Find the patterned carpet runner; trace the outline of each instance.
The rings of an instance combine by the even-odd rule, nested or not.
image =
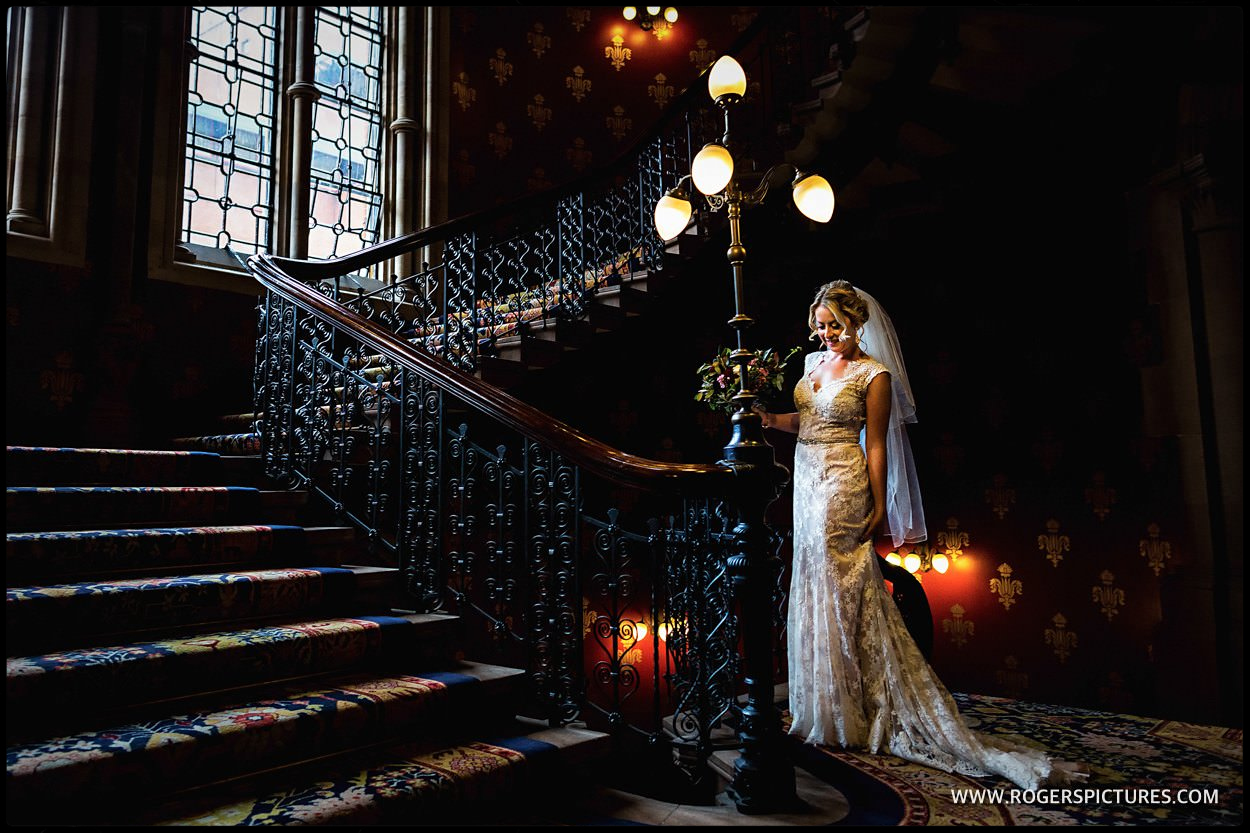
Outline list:
[[[215,574],[132,579],[6,588],[6,642],[11,656],[21,645],[51,644],[103,634],[209,622],[292,615],[331,607],[351,599],[356,587],[356,573],[346,568],[292,568]]]
[[[252,487],[168,486],[74,486],[44,487],[6,487],[6,531],[31,531],[72,527],[96,529],[123,524],[153,523],[158,526],[171,524],[208,526],[223,523],[244,523],[260,521],[261,491]]]
[[[483,683],[473,676],[442,672],[420,676],[352,676],[333,685],[311,689],[296,687],[278,697],[256,700],[213,711],[181,714],[139,723],[112,726],[32,743],[7,747],[7,801],[55,816],[46,803],[70,794],[79,799],[138,797],[153,789],[165,789],[242,774],[294,759],[309,758],[391,739],[426,720],[446,721],[453,716],[449,706],[465,701],[448,697],[450,688]]]
[[[23,736],[44,724],[127,704],[176,697],[201,691],[207,679],[220,689],[276,680],[362,667],[415,654],[417,639],[440,626],[393,616],[362,616],[350,618],[318,619],[271,626],[194,634],[179,638],[91,647],[32,656],[8,657],[6,671],[6,713],[17,721],[9,728],[10,736]]]
[[[111,449],[7,446],[6,451],[6,484],[16,485],[93,484],[193,485],[222,485],[223,469],[219,454],[193,451],[129,450]]]
[[[213,566],[266,565],[301,555],[306,539],[303,527],[284,525],[263,526],[248,525],[11,533],[6,535],[6,576],[9,583],[28,581],[35,578],[46,582],[60,576],[82,576],[145,571],[158,573],[195,567],[205,571]]]
[[[229,803],[187,801],[169,805],[147,816],[146,824],[190,826],[227,826],[427,824],[436,819],[430,812],[461,804],[469,811],[505,791],[514,793],[525,789],[528,775],[556,750],[553,745],[522,736],[448,746],[412,743],[390,750],[383,756],[358,756],[301,779],[298,786],[280,786],[260,797],[244,797]]]

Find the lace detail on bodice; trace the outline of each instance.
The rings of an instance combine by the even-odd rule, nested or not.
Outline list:
[[[858,442],[866,419],[866,392],[869,384],[878,374],[889,371],[880,362],[865,356],[851,363],[841,378],[825,380],[817,390],[812,377],[826,354],[821,350],[806,356],[804,376],[795,388],[794,398],[800,418],[799,443],[814,443]]]

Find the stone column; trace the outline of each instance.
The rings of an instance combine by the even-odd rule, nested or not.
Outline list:
[[[9,199],[6,218],[8,231],[44,237],[49,236],[50,154],[54,132],[48,116],[49,96],[53,95],[57,87],[54,71],[57,61],[60,8],[45,6],[28,6],[21,9],[22,40],[15,124],[11,134],[12,170],[12,192]]]
[[[311,201],[310,186],[311,177],[313,113],[315,103],[321,96],[314,83],[315,64],[313,54],[315,27],[315,7],[299,7],[295,12],[295,41],[293,82],[285,89],[290,102],[290,164],[288,186],[287,255],[293,258],[306,258],[308,249],[308,227]]]

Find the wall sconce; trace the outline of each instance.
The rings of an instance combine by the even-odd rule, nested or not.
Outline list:
[[[627,6],[622,9],[625,20],[636,22],[642,30],[653,33],[659,39],[663,39],[671,28],[678,18],[678,12],[674,6],[664,7],[640,7]]]
[[[886,554],[885,559],[888,563],[902,567],[912,574],[924,573],[932,570],[944,575],[948,571],[951,561],[943,551],[935,551],[926,543],[919,543],[905,556],[896,550]]]

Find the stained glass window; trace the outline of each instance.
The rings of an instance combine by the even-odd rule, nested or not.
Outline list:
[[[314,39],[315,83],[322,95],[314,104],[314,119],[308,253],[311,258],[327,258],[345,255],[377,242],[382,201],[381,190],[380,155],[383,121],[381,76],[383,40],[382,7],[317,7]]]
[[[199,55],[191,64],[188,91],[182,230],[183,241],[248,254],[270,250],[274,183],[274,115],[276,111],[278,22],[276,7],[193,7],[191,39]]]

